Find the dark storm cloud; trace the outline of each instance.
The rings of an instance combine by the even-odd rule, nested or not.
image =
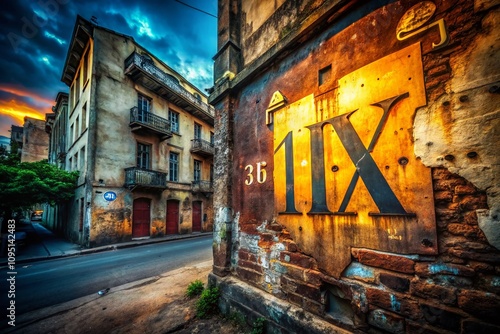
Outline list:
[[[0,102],[3,104],[14,99],[18,102],[16,106],[22,105],[28,108],[42,110],[44,105],[46,110],[47,101],[53,101],[58,91],[67,91],[68,87],[60,81],[63,67],[77,14],[89,20],[95,16],[99,25],[132,37],[141,45],[202,90],[213,85],[212,70],[212,58],[216,51],[216,18],[192,9],[174,0],[124,0],[110,1],[92,0],[83,2],[74,0],[18,0],[16,1],[3,1],[0,13],[0,46],[2,50],[0,57]],[[210,13],[217,14],[217,0],[182,0],[190,5]],[[5,109],[0,109],[0,114],[5,113]],[[1,116],[2,123],[7,118]]]

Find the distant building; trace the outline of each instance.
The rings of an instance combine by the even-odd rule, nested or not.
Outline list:
[[[21,156],[21,162],[33,162],[42,160],[48,158],[49,138],[48,134],[45,131],[45,121],[29,117],[25,117],[24,119],[22,143]]]
[[[23,132],[24,130],[22,126],[11,125],[11,131],[10,129],[11,135],[11,146],[14,145],[12,144],[17,145],[18,153],[21,154],[21,152],[23,144]]]
[[[120,242],[138,238],[161,236],[168,234],[191,233],[212,230],[213,219],[212,200],[213,156],[214,152],[213,139],[214,112],[205,95],[174,70],[136,43],[133,38],[96,25],[78,16],[75,25],[61,79],[69,87],[67,125],[61,127],[58,133],[52,128],[50,160],[55,164],[65,155],[65,169],[81,171],[74,201],[69,205],[64,229],[67,236],[72,240],[86,246],[94,246]],[[62,124],[57,103],[54,108],[55,118],[48,116],[48,123]]]
[[[63,92],[59,92],[55,100],[56,104],[52,108],[53,113],[46,114],[46,121],[45,131],[50,135],[49,146],[48,161],[62,169],[66,169],[66,159],[67,145],[66,138],[68,130],[67,128],[68,116],[68,94]],[[46,205],[44,209],[44,217],[47,225],[54,231],[60,234],[64,234],[69,233],[66,223],[68,218],[67,215],[67,204],[62,204],[55,206]]]

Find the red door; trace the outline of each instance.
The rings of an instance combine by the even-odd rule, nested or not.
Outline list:
[[[192,206],[192,232],[201,232],[201,220],[202,206],[201,201],[193,201]]]
[[[134,238],[145,237],[150,235],[150,200],[145,198],[140,198],[133,201],[133,216],[132,237]]]
[[[167,203],[166,225],[166,233],[167,235],[172,234],[178,234],[179,211],[179,202],[175,200],[168,200]]]

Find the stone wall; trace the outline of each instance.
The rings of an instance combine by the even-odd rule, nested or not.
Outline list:
[[[214,269],[209,282],[222,288],[221,308],[225,313],[240,312],[247,314],[250,323],[259,317],[266,317],[268,332],[340,333],[344,331],[379,333],[491,333],[500,331],[500,277],[498,171],[500,83],[498,24],[500,9],[495,1],[393,1],[372,3],[327,1],[322,3],[307,1],[287,1],[256,26],[248,25],[247,21],[259,4],[234,5],[239,1],[219,1],[225,18],[219,21],[219,45],[221,51],[216,58],[216,72],[242,66],[233,78],[217,82],[210,99],[216,106],[216,130],[215,185]],[[299,183],[309,177],[299,173],[299,167],[314,163],[306,153],[308,145],[292,147],[302,159],[281,161],[275,157],[282,144],[276,146],[278,121],[292,124],[297,114],[304,119],[314,114],[315,122],[325,120],[322,134],[335,144],[336,137],[327,130],[331,120],[355,109],[349,102],[348,88],[353,88],[353,101],[364,99],[366,89],[376,86],[370,81],[389,80],[368,94],[377,103],[380,91],[395,83],[389,77],[408,68],[389,61],[378,61],[408,48],[413,50],[416,42],[420,43],[421,65],[416,65],[404,83],[395,88],[397,95],[418,84],[418,77],[422,75],[424,103],[409,110],[398,109],[397,114],[410,113],[411,126],[389,131],[379,140],[384,149],[369,151],[392,189],[404,183],[407,190],[395,194],[406,209],[426,197],[426,192],[412,188],[415,184],[430,193],[430,203],[412,208],[404,219],[393,215],[380,224],[372,202],[363,200],[374,196],[368,186],[358,184],[350,194],[359,202],[349,204],[354,210],[335,210],[342,193],[341,171],[352,167],[350,162],[342,165],[340,145],[327,144],[335,153],[324,152],[326,175],[326,193],[333,197],[324,202],[327,212],[311,215],[309,189]],[[414,4],[420,9],[430,8],[435,5],[431,20],[435,25],[407,40],[397,40],[395,33]],[[283,8],[308,9],[309,16],[291,15],[286,33],[271,35],[272,45],[257,38],[267,31],[278,31],[286,19]],[[225,52],[224,36],[241,33],[241,54],[231,58],[237,47]],[[365,129],[353,118],[352,123],[366,146],[375,127],[367,120]],[[384,161],[388,157],[397,157],[408,143],[412,150],[403,167]],[[277,190],[284,184],[297,193],[285,205]],[[275,108],[273,91],[284,95],[282,105]],[[296,141],[304,127],[299,123],[290,130]],[[368,79],[378,68],[388,65],[383,75]],[[323,84],[319,78],[329,67],[331,76]],[[410,166],[423,165],[417,174],[409,176]],[[347,252],[346,262],[337,261],[340,252]],[[439,31],[436,24],[442,19],[447,29]],[[289,162],[295,167],[283,182],[283,175],[290,171]],[[408,94],[414,99],[420,92],[418,88]],[[409,134],[408,140],[399,141],[402,133]],[[435,47],[445,34],[446,38],[441,47]],[[298,212],[288,209],[294,202]],[[347,83],[351,79],[357,86]]]

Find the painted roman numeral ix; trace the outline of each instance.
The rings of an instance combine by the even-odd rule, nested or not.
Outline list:
[[[384,111],[371,140],[366,148],[349,119],[357,110],[341,115],[307,126],[310,134],[311,167],[312,204],[309,214],[352,215],[356,212],[345,212],[352,197],[359,178],[362,179],[369,193],[379,210],[379,213],[369,213],[373,215],[394,215],[413,216],[415,215],[406,211],[382,174],[371,154],[374,149],[387,121],[390,112],[399,101],[410,96],[406,93],[372,104]],[[331,211],[327,204],[327,191],[325,175],[325,167],[323,130],[326,124],[332,125],[349,157],[356,168],[342,201],[337,211]],[[281,214],[298,214],[295,204],[293,154],[293,133],[291,130],[276,148],[274,155],[283,147],[285,152],[286,173],[285,177],[286,191],[286,204],[285,211]]]

